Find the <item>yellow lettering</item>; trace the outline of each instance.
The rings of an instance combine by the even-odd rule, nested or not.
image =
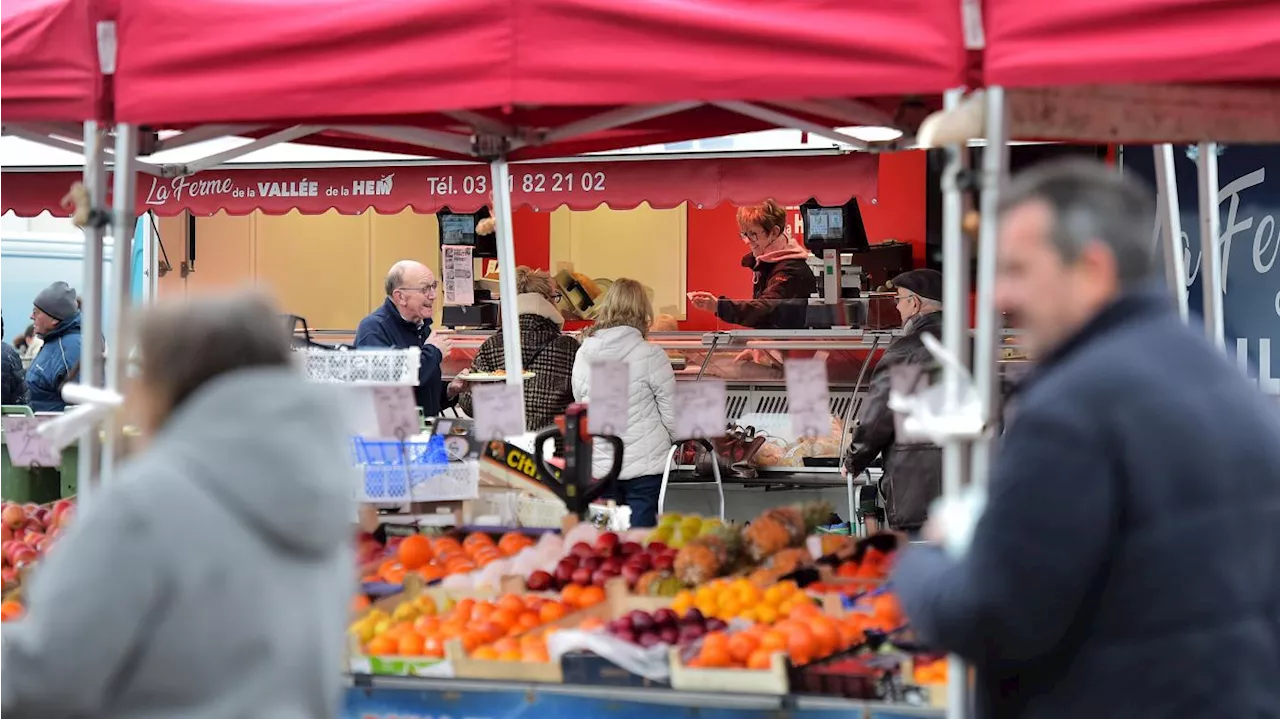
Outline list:
[[[506,464],[513,469],[519,469],[521,465],[521,455],[513,450],[507,453]]]

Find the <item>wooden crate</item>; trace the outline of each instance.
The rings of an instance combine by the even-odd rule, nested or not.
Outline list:
[[[452,664],[454,675],[459,678],[522,682],[553,683],[563,683],[561,664],[550,662],[545,663],[535,662],[479,660],[470,657],[464,650],[460,639],[452,639],[446,643],[446,659]]]
[[[673,689],[685,691],[758,694],[784,695],[789,693],[787,661],[783,653],[776,653],[772,656],[771,667],[766,670],[690,668],[681,663],[678,649],[674,648],[670,651],[671,675],[671,685]]]

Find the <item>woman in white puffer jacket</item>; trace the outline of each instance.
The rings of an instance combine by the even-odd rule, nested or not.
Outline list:
[[[627,428],[621,437],[624,444],[624,458],[615,499],[631,508],[631,523],[638,528],[656,526],[658,501],[663,473],[674,435],[675,421],[674,409],[675,379],[670,360],[663,350],[647,341],[647,333],[654,317],[652,305],[642,285],[634,280],[618,278],[599,301],[595,323],[587,330],[573,367],[573,389],[575,400],[589,403],[591,366],[594,361],[623,361],[630,367],[630,398]],[[612,466],[612,451],[598,441],[593,451],[594,474],[601,477]]]

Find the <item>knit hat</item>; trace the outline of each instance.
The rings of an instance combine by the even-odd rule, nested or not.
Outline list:
[[[938,302],[942,301],[943,278],[940,272],[930,269],[917,269],[902,273],[892,279],[888,284],[889,289],[901,288],[909,291],[922,298]]]
[[[35,307],[56,320],[65,321],[75,316],[78,311],[76,292],[65,282],[59,281],[52,284],[37,295],[33,302]]]

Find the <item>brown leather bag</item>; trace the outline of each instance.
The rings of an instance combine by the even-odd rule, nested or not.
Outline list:
[[[758,476],[758,469],[753,460],[767,439],[764,435],[757,435],[754,427],[733,426],[727,430],[724,436],[708,441],[704,440],[696,443],[695,458],[695,475],[701,477],[714,477],[711,461],[719,463],[721,478],[754,479]]]

